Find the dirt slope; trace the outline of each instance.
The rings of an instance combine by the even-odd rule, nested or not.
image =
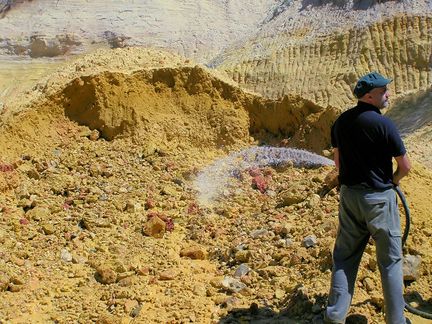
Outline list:
[[[113,63],[134,55],[134,49],[99,52],[90,62],[105,62],[106,66],[87,64],[89,57],[75,63],[36,88],[28,97],[35,99],[19,106],[21,112],[4,116],[0,134],[2,157],[0,172],[0,270],[0,319],[14,323],[41,322],[157,323],[195,322],[200,323],[249,321],[311,323],[324,306],[329,283],[331,250],[337,226],[337,194],[334,190],[321,199],[319,195],[330,167],[306,168],[289,163],[237,169],[230,173],[229,182],[212,205],[200,205],[194,180],[205,167],[234,151],[265,143],[305,147],[320,153],[328,144],[328,128],[338,111],[324,108],[292,95],[274,101],[242,91],[198,66],[166,66],[150,53],[148,68],[139,68]],[[406,251],[422,258],[419,276],[408,289],[417,303],[421,303],[417,291],[430,307],[432,222],[430,216],[431,171],[415,163],[415,168],[403,185],[413,213],[412,231]],[[383,319],[379,274],[374,259],[374,248],[372,244],[367,249],[357,284],[352,314],[374,323],[382,323]],[[426,323],[417,317],[408,315],[416,323]]]

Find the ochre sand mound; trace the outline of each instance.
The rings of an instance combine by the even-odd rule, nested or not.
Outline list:
[[[47,89],[16,114],[9,114],[1,129],[2,162],[0,176],[0,270],[0,317],[8,322],[85,322],[115,323],[248,321],[253,320],[309,323],[324,305],[330,277],[331,250],[337,227],[337,194],[335,189],[322,199],[318,195],[329,167],[313,169],[295,168],[290,165],[238,171],[224,191],[223,195],[210,206],[199,206],[193,182],[197,173],[216,158],[238,149],[265,142],[304,147],[320,152],[328,146],[328,127],[337,114],[294,96],[272,101],[244,92],[214,76],[201,67],[181,66],[111,71],[108,64],[104,71],[63,77],[54,91]],[[406,251],[423,257],[419,277],[406,291],[416,291],[430,304],[432,248],[431,244],[432,226],[430,215],[431,171],[415,163],[414,169],[402,185],[412,210],[412,228]],[[364,315],[370,323],[382,323],[382,296],[378,271],[374,259],[374,248],[372,243],[367,249],[359,275],[352,313]],[[159,218],[166,231],[162,238],[147,236],[149,223]],[[302,240],[313,234],[317,240],[314,246],[306,248]],[[244,263],[242,276],[234,276],[240,265]],[[419,318],[409,315],[417,323],[427,323]],[[258,179],[266,186],[256,186]]]

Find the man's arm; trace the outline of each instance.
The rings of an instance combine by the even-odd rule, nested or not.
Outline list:
[[[395,159],[397,163],[397,168],[393,175],[393,182],[395,185],[399,185],[400,180],[408,174],[411,168],[411,164],[406,154],[399,156],[395,157]]]
[[[334,148],[334,162],[337,170],[339,170],[340,165],[339,156],[339,152],[338,148]]]

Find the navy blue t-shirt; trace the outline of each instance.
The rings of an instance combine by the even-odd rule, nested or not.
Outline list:
[[[339,172],[339,180],[341,184],[350,185],[365,183],[373,188],[384,189],[392,187],[393,170],[392,169],[392,157],[403,156],[406,152],[403,142],[395,125],[390,119],[382,115],[379,109],[372,105],[359,101],[356,107],[350,109],[341,114],[332,126],[331,133],[331,142],[333,147],[338,148],[339,152],[340,167]]]

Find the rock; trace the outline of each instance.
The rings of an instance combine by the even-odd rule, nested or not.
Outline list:
[[[302,243],[303,243],[303,247],[304,246],[307,248],[315,246],[317,243],[317,239],[315,235],[311,235],[306,237],[305,237]]]
[[[139,304],[138,301],[134,300],[131,300],[129,299],[125,301],[124,306],[124,310],[126,314],[130,314]]]
[[[89,136],[89,138],[91,141],[95,141],[99,139],[100,135],[99,131],[97,129],[93,129],[95,130],[92,130]]]
[[[234,278],[226,276],[222,281],[222,286],[229,291],[233,293],[237,293],[248,287],[245,284],[238,280]]]
[[[119,317],[111,315],[104,315],[106,314],[102,315],[97,319],[96,324],[116,324],[121,323],[121,319]]]
[[[25,264],[25,260],[14,255],[12,256],[11,257],[11,262],[18,266],[23,266]]]
[[[276,242],[276,246],[279,247],[281,247],[282,248],[291,246],[293,243],[291,239],[280,239]]]
[[[382,309],[384,306],[384,300],[382,295],[377,293],[373,293],[370,297],[370,300],[372,304],[373,305],[379,309]]]
[[[163,195],[173,196],[174,197],[178,195],[178,193],[176,187],[168,185],[167,185],[162,188],[161,193]]]
[[[151,198],[147,198],[145,204],[145,208],[146,210],[154,208],[156,204],[155,205],[155,201]]]
[[[166,223],[157,216],[154,216],[149,219],[143,226],[143,233],[148,236],[150,236],[156,238],[162,238],[164,235],[166,231]]]
[[[21,218],[19,221],[20,224],[23,225],[28,225],[29,224],[29,220],[25,218]]]
[[[139,266],[138,268],[137,266],[136,273],[141,276],[148,275],[150,272],[150,268],[145,266]]]
[[[252,178],[252,188],[259,190],[261,193],[265,193],[266,192],[268,188],[268,184],[266,179],[262,176],[260,175],[256,175],[256,176]]]
[[[129,315],[133,318],[137,317],[140,313],[142,308],[142,306],[143,305],[139,304],[137,305],[130,311]]]
[[[222,280],[225,278],[221,277],[217,277],[210,280],[210,282],[211,286],[215,288],[219,288],[218,289],[223,287],[222,284]]]
[[[29,178],[33,179],[38,180],[40,179],[40,175],[38,171],[34,168],[29,168],[26,172]]]
[[[22,286],[11,283],[9,283],[8,290],[12,292],[18,292],[22,290]]]
[[[420,256],[412,255],[406,255],[404,256],[403,269],[403,276],[404,280],[409,281],[414,281],[420,278],[421,257]]]
[[[55,229],[53,225],[49,223],[45,223],[43,224],[42,225],[42,229],[44,233],[44,234],[49,235],[53,234],[55,231]]]
[[[139,202],[135,202],[131,200],[127,201],[125,209],[127,212],[131,213],[140,212],[138,211],[142,210],[141,204]]]
[[[0,274],[0,292],[5,291],[7,290],[10,282],[10,278],[8,277],[4,274]]]
[[[250,233],[250,236],[254,239],[258,238],[258,237],[266,235],[268,232],[268,230],[264,229],[257,229],[259,230],[255,230]]]
[[[278,203],[276,207],[279,208],[293,205],[304,201],[305,199],[304,194],[301,192],[297,191],[293,189],[294,190],[281,191],[283,192],[279,193],[277,197]]]
[[[96,177],[102,174],[102,167],[97,163],[92,163],[89,167],[88,169],[90,174],[92,177]]]
[[[320,196],[316,194],[313,194],[308,198],[307,205],[309,208],[313,208],[319,205],[320,201],[321,201],[321,197]]]
[[[160,273],[159,278],[161,280],[174,280],[176,278],[177,274],[177,272],[172,269],[168,269]]]
[[[72,254],[66,249],[62,249],[60,255],[61,259],[66,262],[72,262],[73,256],[72,258]]]
[[[248,250],[240,250],[235,253],[235,258],[237,262],[243,262],[241,263],[248,262],[250,260],[251,256],[251,252]]]
[[[207,296],[207,290],[205,286],[206,285],[200,284],[196,284],[193,289],[193,292],[196,296],[205,297]]]
[[[131,277],[126,277],[118,280],[118,285],[122,287],[128,287],[132,286],[133,282],[133,278]]]
[[[377,267],[377,262],[376,258],[370,257],[372,258],[369,258],[368,264],[368,268],[372,271],[376,271]]]
[[[249,266],[247,264],[243,263],[237,268],[234,274],[235,279],[236,278],[239,278],[248,274],[251,270]]]
[[[369,277],[365,277],[362,282],[366,290],[366,291],[370,292],[376,289],[376,285],[373,279]]]
[[[282,299],[285,295],[285,291],[281,289],[277,288],[275,291],[274,295],[276,299]]]
[[[22,277],[16,276],[15,276],[10,279],[10,283],[14,284],[15,285],[24,285],[25,281]]]
[[[117,276],[116,272],[108,267],[104,266],[99,266],[96,271],[95,278],[97,281],[103,284],[111,284],[116,282],[117,280]]]
[[[51,213],[50,213],[49,209],[48,209],[44,207],[36,207],[34,208],[29,210],[26,214],[26,218],[30,220],[41,221],[50,219],[50,217]]]
[[[191,259],[196,259],[205,260],[207,257],[207,250],[206,252],[203,248],[196,246],[191,247],[185,248],[181,250],[180,255],[182,257],[187,257]]]

